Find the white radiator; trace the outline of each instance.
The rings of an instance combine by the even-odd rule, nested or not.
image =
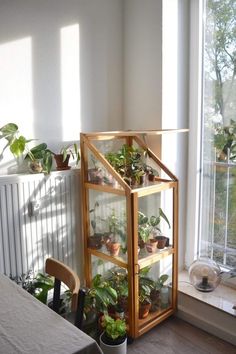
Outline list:
[[[80,214],[78,209],[79,177],[78,170],[70,170],[72,171],[52,172],[48,177],[41,174],[29,175],[16,175],[0,176],[0,273],[15,276],[20,276],[30,270],[36,272],[43,271],[46,257],[52,256],[62,261],[67,264],[75,270],[78,268],[77,246],[77,241],[80,233],[79,228]]]

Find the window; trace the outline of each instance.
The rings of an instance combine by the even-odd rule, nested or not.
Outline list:
[[[204,15],[202,50],[202,97],[201,154],[201,168],[199,214],[199,249],[200,255],[206,255],[222,265],[230,268],[236,266],[236,0],[205,0],[203,10]]]

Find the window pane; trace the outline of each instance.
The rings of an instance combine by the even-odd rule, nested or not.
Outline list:
[[[231,267],[236,265],[236,230],[236,0],[205,0],[205,15],[203,61],[203,95],[202,154],[202,169],[200,223],[200,254],[209,256],[221,264]]]

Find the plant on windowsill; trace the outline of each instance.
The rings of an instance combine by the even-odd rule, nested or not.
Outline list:
[[[47,144],[43,143],[42,143],[38,145],[29,150],[25,157],[25,160],[29,160],[29,168],[32,173],[39,173],[44,172],[42,173],[49,174],[51,171],[52,164],[52,160],[51,151],[47,148]]]
[[[5,146],[3,148],[0,154],[0,161],[3,157],[4,151],[8,148],[9,148],[14,157],[17,158],[21,156],[26,152],[28,157],[31,161],[32,162],[36,162],[36,159],[32,153],[31,153],[29,148],[27,144],[35,139],[28,139],[21,135],[20,134],[18,127],[15,123],[9,123],[0,128],[0,140],[4,138],[7,142]],[[37,164],[35,163],[34,169],[38,172],[42,172],[43,168],[41,164],[39,163]],[[41,147],[38,149],[41,150]],[[44,149],[46,149],[45,146]]]
[[[47,146],[44,142],[28,151],[28,154],[25,156],[33,161],[41,160],[43,169],[39,172],[44,172],[48,174],[50,173],[52,168],[53,159],[54,157],[57,167],[55,168],[59,171],[64,170],[68,170],[72,167],[70,166],[69,165],[69,160],[71,155],[76,161],[75,163],[77,167],[80,160],[80,155],[78,145],[75,143],[64,146],[60,149],[59,153],[56,153],[47,148]]]
[[[29,161],[29,167],[31,172],[36,173],[45,172],[43,173],[50,174],[52,167],[53,156],[56,162],[56,164],[59,159],[59,164],[62,163],[62,165],[58,165],[57,170],[62,170],[71,168],[68,163],[70,156],[76,159],[76,166],[80,160],[80,155],[78,146],[76,143],[65,146],[61,148],[59,154],[55,153],[48,149],[47,144],[42,143],[30,149],[28,144],[35,139],[26,139],[22,134],[21,136],[18,127],[15,123],[9,123],[0,128],[0,140],[4,138],[7,142],[3,148],[0,154],[0,161],[3,157],[3,153],[8,147],[15,158],[19,157],[25,153],[26,153],[25,159]]]
[[[0,140],[4,138],[7,142],[5,146],[4,146],[0,155],[0,160],[1,158],[2,160],[4,151],[9,147],[10,150],[14,157],[18,157],[22,155],[24,152],[26,148],[28,142],[32,141],[32,139],[27,139],[22,135],[20,135],[18,128],[18,126],[14,123],[9,123],[0,128]]]

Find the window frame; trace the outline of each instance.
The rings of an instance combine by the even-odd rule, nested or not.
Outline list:
[[[202,48],[203,38],[203,12],[204,0],[194,0],[190,2],[190,51],[189,56],[190,60],[189,81],[189,145],[188,168],[187,206],[186,242],[185,263],[185,267],[188,268],[191,264],[199,255],[199,222],[200,194],[201,172],[201,147],[202,125],[201,119],[202,113],[202,102],[203,92],[202,88],[203,73],[202,69],[203,59],[203,52]]]
[[[201,160],[203,143],[203,110],[204,88],[204,58],[203,60],[204,40],[205,16],[204,8],[206,5],[206,0],[192,0],[190,4],[190,49],[189,58],[190,62],[189,69],[189,123],[188,176],[187,199],[187,211],[186,234],[185,268],[188,269],[192,262],[197,259],[200,254],[201,230],[201,215],[200,211],[201,205],[202,162]],[[230,267],[219,264],[222,271],[230,271]]]

